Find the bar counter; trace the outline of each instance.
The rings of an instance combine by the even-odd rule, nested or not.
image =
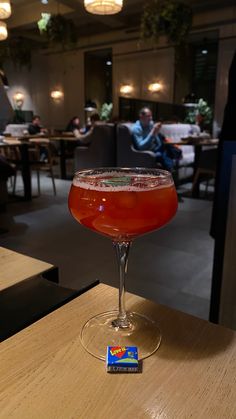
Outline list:
[[[127,293],[127,305],[129,309],[147,314],[157,320],[162,331],[163,338],[161,346],[155,354],[143,361],[143,369],[141,373],[131,374],[108,374],[105,369],[105,363],[89,355],[81,345],[79,335],[80,328],[88,318],[95,314],[116,307],[117,290],[101,284],[0,344],[0,418],[41,419],[63,418],[68,419],[106,419],[161,418],[165,419],[214,418],[236,418],[236,332],[151,302]]]

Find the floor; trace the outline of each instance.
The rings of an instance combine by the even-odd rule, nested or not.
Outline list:
[[[130,254],[127,284],[127,290],[155,301],[197,316],[203,318],[208,319],[213,253],[213,241],[209,235],[209,231],[212,203],[208,200],[196,200],[188,198],[183,198],[176,216],[170,224],[160,230],[137,239],[133,244]],[[90,231],[81,226],[71,217],[67,205],[67,198],[71,182],[56,179],[57,197],[53,195],[51,179],[43,174],[40,197],[36,197],[30,202],[18,202],[14,200],[9,202],[6,213],[1,214],[0,227],[8,228],[8,232],[0,235],[0,245],[46,261],[58,266],[60,271],[60,283],[65,286],[77,289],[92,282],[96,279],[111,285],[118,286],[118,277],[114,251],[109,240]],[[22,190],[22,186],[18,178],[17,188],[19,195]],[[36,181],[34,177],[33,182],[33,191],[37,194]]]

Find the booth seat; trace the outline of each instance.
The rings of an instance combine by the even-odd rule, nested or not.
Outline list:
[[[116,161],[115,128],[114,124],[99,124],[94,127],[90,135],[86,137],[86,142],[89,142],[89,144],[85,146],[76,146],[74,153],[74,157],[75,171],[83,169],[91,168],[96,167],[111,167],[116,166]]]
[[[177,124],[163,124],[160,131],[165,137],[174,142],[177,143],[181,142],[181,139],[187,138],[191,136],[195,136],[200,134],[200,129],[198,125],[186,124],[179,123]],[[178,146],[182,151],[182,157],[179,161],[179,169],[178,174],[179,180],[189,177],[193,175],[193,166],[195,154],[194,146],[190,145]]]
[[[117,167],[144,167],[153,168],[157,167],[155,155],[152,151],[141,151],[134,148],[131,129],[133,124],[131,123],[125,123],[123,124],[117,124],[117,139],[116,143],[117,163]]]
[[[28,133],[28,125],[30,124],[8,124],[5,129],[4,134],[6,134],[10,135],[14,137],[22,137],[26,132],[27,131]]]
[[[200,130],[199,126],[195,125],[178,123],[179,124],[163,124],[160,132],[167,138],[173,141],[178,143],[181,142],[181,139],[200,134]],[[186,165],[190,164],[194,162],[194,146],[190,145],[186,145],[182,146],[178,146],[181,148],[182,152],[182,158],[180,161],[180,165]]]

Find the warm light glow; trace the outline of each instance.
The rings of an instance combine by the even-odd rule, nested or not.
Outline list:
[[[17,109],[22,109],[22,108],[24,101],[24,94],[21,92],[16,92],[13,97],[14,102]]]
[[[85,8],[89,13],[103,15],[108,15],[115,14],[121,11],[123,4],[123,0],[84,0],[84,4]]]
[[[11,9],[10,0],[2,0],[4,1],[0,1],[0,19],[5,19],[9,17],[10,17],[11,13]]]
[[[63,98],[63,92],[58,90],[54,90],[56,91],[52,91],[51,94],[51,98],[55,100],[59,100]]]
[[[8,37],[8,33],[6,24],[4,22],[0,21],[0,41],[3,40],[4,40]]]
[[[150,84],[149,83],[148,89],[150,92],[155,93],[159,92],[162,88],[162,86],[160,82],[155,82]]]
[[[14,100],[17,101],[22,101],[24,98],[24,94],[20,92],[18,92],[14,94]]]
[[[125,94],[130,94],[133,90],[133,86],[131,85],[122,85],[120,88],[120,93]]]

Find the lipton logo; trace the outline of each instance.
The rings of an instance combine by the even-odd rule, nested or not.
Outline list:
[[[121,357],[125,354],[126,350],[126,347],[122,347],[118,346],[116,347],[112,347],[110,350],[111,355],[114,356],[118,357],[119,358],[123,358]]]

